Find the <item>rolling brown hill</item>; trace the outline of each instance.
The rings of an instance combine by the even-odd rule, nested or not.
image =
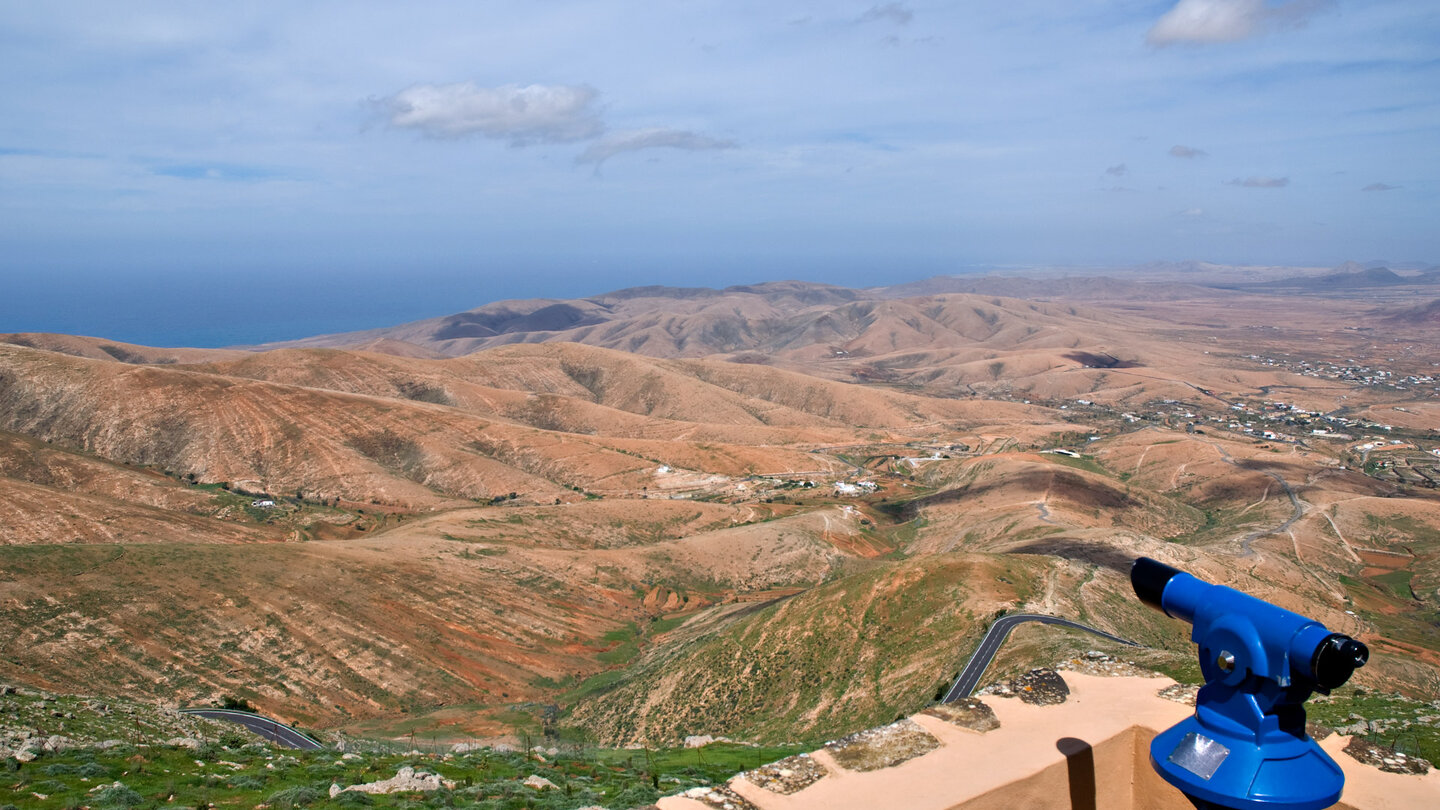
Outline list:
[[[1428,363],[1424,341],[1370,332],[1371,304],[1078,281],[1053,288],[1080,301],[1004,297],[1041,290],[1018,283],[907,297],[793,282],[716,290],[643,288],[575,301],[502,302],[448,318],[261,351],[149,349],[86,338],[22,335],[0,339],[0,639],[0,677],[48,688],[206,701],[228,693],[305,723],[369,730],[495,733],[534,703],[550,702],[608,742],[658,741],[689,733],[737,733],[778,740],[881,722],[928,701],[975,633],[999,609],[1073,616],[1153,645],[1156,666],[1190,665],[1185,630],[1134,601],[1122,572],[1143,552],[1271,599],[1371,641],[1376,654],[1359,682],[1440,695],[1440,641],[1433,618],[1440,595],[1440,499],[1417,483],[1383,478],[1347,440],[1314,438],[1271,399],[1394,423],[1422,471],[1432,408],[1419,393],[1316,372],[1308,359]],[[1063,637],[1045,650],[1083,649],[1094,642]],[[1272,426],[1291,438],[1261,440]]]
[[[1024,294],[1050,288],[1045,300],[958,293],[895,298],[904,287],[860,291],[794,282],[714,290],[641,288],[588,299],[500,302],[466,313],[369,332],[326,336],[276,345],[298,347],[375,347],[377,339],[456,357],[511,344],[577,343],[657,358],[725,358],[746,365],[768,365],[837,381],[898,387],[935,396],[1050,401],[1083,398],[1120,405],[1192,396],[1196,386],[1248,395],[1272,387],[1306,388],[1308,383],[1283,370],[1247,371],[1212,351],[1253,351],[1252,336],[1219,330],[1217,324],[1189,323],[1175,312],[1253,311],[1256,323],[1272,323],[1277,311],[1294,313],[1293,300],[1184,286],[1097,279],[1048,280],[982,279],[958,284]],[[1071,288],[1091,295],[1080,304],[1059,299]],[[488,324],[459,334],[456,322]],[[1349,310],[1325,317],[1358,316]],[[1311,306],[1336,308],[1343,305],[1323,302]],[[575,317],[551,317],[562,309]]]
[[[164,365],[169,364],[203,362],[243,356],[244,351],[232,349],[160,348],[108,340],[102,338],[46,333],[0,333],[0,343],[47,350],[92,359],[115,360],[123,363]]]

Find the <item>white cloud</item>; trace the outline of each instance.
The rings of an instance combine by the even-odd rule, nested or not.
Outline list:
[[[1169,154],[1174,157],[1187,159],[1207,156],[1208,153],[1203,150],[1183,145],[1174,145],[1169,149]]]
[[[688,131],[660,128],[652,128],[617,133],[604,137],[592,144],[575,159],[579,163],[593,163],[598,165],[619,153],[662,147],[696,151],[735,148],[735,141],[715,138]]]
[[[1328,0],[1293,0],[1279,5],[1267,6],[1265,0],[1179,0],[1173,8],[1162,16],[1149,31],[1146,41],[1159,46],[1181,43],[1202,44],[1237,41],[1257,35],[1273,27],[1299,25],[1316,12],[1329,4]]]
[[[1287,186],[1290,183],[1288,177],[1276,177],[1251,176],[1246,178],[1236,178],[1226,182],[1228,185],[1232,185],[1250,188],[1279,188]]]
[[[1394,190],[1402,187],[1390,185],[1382,182],[1375,182],[1361,189],[1362,191],[1373,192]]]
[[[879,22],[886,21],[904,25],[912,21],[914,13],[902,4],[893,2],[882,5],[873,6],[860,16],[859,22]]]
[[[596,137],[604,131],[604,125],[593,106],[597,91],[585,86],[507,85],[491,88],[479,87],[471,83],[418,84],[375,102],[392,126],[417,130],[432,137],[453,138],[473,135],[507,140],[517,145],[550,142],[571,142]]]
[[[1108,175],[1118,177],[1124,176],[1128,170],[1126,164],[1122,163],[1108,167],[1104,172]]]

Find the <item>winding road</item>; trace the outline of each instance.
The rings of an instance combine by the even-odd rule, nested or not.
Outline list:
[[[302,733],[273,719],[249,712],[225,709],[183,709],[181,713],[240,724],[263,738],[288,748],[304,750],[319,750],[325,748],[322,744]]]
[[[1142,646],[1137,643],[1070,620],[1039,614],[1012,614],[1000,618],[993,622],[969,660],[941,701],[943,703],[949,703],[969,696],[976,687],[998,650],[1014,627],[1025,622],[1037,622],[1079,629],[1128,646]]]
[[[1304,509],[1302,503],[1289,483],[1278,473],[1266,471],[1263,473],[1278,481],[1290,499],[1294,512],[1284,523],[1272,529],[1262,529],[1251,532],[1243,537],[1241,541],[1243,556],[1248,557],[1255,555],[1251,544],[1261,537],[1273,534],[1280,534],[1285,532],[1304,515]]]

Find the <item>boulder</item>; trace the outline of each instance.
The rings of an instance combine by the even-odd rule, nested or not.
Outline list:
[[[546,778],[532,774],[522,781],[523,785],[537,790],[558,789],[558,786]]]
[[[992,708],[978,698],[966,697],[950,703],[938,704],[925,709],[922,713],[945,721],[951,724],[977,732],[983,733],[999,728],[1000,724]]]
[[[437,774],[418,772],[411,766],[403,766],[392,779],[350,786],[333,792],[332,796],[345,791],[353,791],[371,794],[385,794],[414,791],[434,791],[442,788],[453,789],[456,784],[452,781],[443,779]]]

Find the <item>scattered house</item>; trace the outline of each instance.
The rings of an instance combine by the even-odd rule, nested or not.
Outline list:
[[[1061,455],[1073,458],[1081,458],[1081,454],[1071,450],[1060,448],[1050,449],[1040,451],[1043,453]]]
[[[860,495],[862,491],[860,487],[846,482],[836,482],[834,485],[834,491],[836,495],[840,495],[853,497]]]
[[[276,507],[276,502],[269,499],[256,499],[251,502],[251,507],[256,508],[262,508],[267,509]]]
[[[667,465],[661,465],[656,469],[656,474],[667,474],[671,472],[671,468]]]
[[[1438,449],[1433,449],[1429,451],[1432,454],[1438,457],[1440,457],[1440,448],[1436,448]]]

